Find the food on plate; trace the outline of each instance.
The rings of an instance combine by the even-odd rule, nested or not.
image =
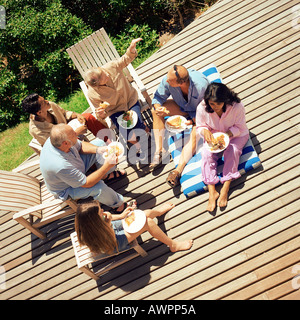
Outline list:
[[[165,114],[169,114],[171,112],[165,108],[167,107],[162,107],[162,112],[167,113]]]
[[[220,149],[220,150],[224,149],[226,144],[225,142],[225,138],[223,134],[221,135],[220,135],[216,138],[212,137],[212,139],[211,143],[210,143],[212,147],[211,146],[211,151],[214,151]]]
[[[112,145],[114,146],[110,146],[108,151],[108,155],[115,154],[117,158],[118,157],[120,156],[122,152],[121,148],[117,145]]]
[[[135,214],[133,210],[131,213],[129,213],[125,219],[126,224],[129,226],[135,221]]]
[[[177,129],[181,128],[182,124],[182,120],[180,116],[179,116],[177,117],[176,117],[170,120],[168,118],[167,122],[170,127]]]
[[[133,122],[133,111],[129,111],[131,110],[124,112],[122,119],[127,122],[127,127],[130,127]]]

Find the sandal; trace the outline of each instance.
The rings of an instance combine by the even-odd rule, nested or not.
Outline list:
[[[166,181],[169,185],[170,186],[174,188],[175,187],[178,185],[179,185],[180,179],[181,174],[178,171],[174,170],[170,172],[167,179],[166,180]]]
[[[123,209],[120,211],[118,211],[119,207],[117,208],[111,209],[111,212],[114,214],[119,214],[123,212],[127,207],[133,207],[133,209],[136,209],[137,207],[137,202],[136,200],[132,200],[132,201],[122,203],[124,204],[124,205]]]
[[[162,163],[162,151],[158,152],[160,153],[154,153],[154,156],[152,161],[149,166],[152,169],[156,168],[158,166]]]
[[[120,170],[119,171],[118,169],[108,174],[107,176],[103,181],[106,183],[110,181],[115,179],[119,179],[125,177],[127,175],[126,171],[123,175]],[[113,175],[113,177],[109,177],[111,176],[112,173]]]

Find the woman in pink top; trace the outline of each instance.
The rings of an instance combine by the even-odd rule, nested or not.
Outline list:
[[[202,148],[202,160],[201,169],[203,182],[208,186],[209,198],[207,210],[211,212],[216,208],[216,199],[218,207],[225,207],[227,204],[228,193],[231,181],[232,180],[240,177],[238,170],[239,159],[243,148],[249,137],[249,132],[246,124],[245,115],[245,109],[237,95],[225,85],[221,83],[211,83],[207,88],[205,93],[204,100],[197,106],[196,121],[196,126],[198,134],[203,137],[206,142],[211,142],[212,134],[216,132],[222,132],[227,133],[230,139],[229,145],[223,152],[224,159],[223,176],[221,179],[223,186],[220,193],[216,191],[215,186],[219,181],[217,174],[217,163],[220,153],[212,153],[206,148]]]

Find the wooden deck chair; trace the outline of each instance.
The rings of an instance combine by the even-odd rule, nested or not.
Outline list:
[[[120,58],[120,56],[108,36],[104,28],[102,28],[81,41],[67,49],[67,52],[71,58],[83,78],[85,73],[89,69],[93,67],[99,67],[112,60]],[[141,111],[145,110],[151,106],[151,100],[145,87],[131,64],[129,64],[127,68],[124,69],[125,74],[130,82],[137,90],[139,97],[139,101],[141,105]],[[95,110],[87,95],[87,89],[83,80],[80,85],[95,116]]]
[[[76,202],[70,199],[63,201],[59,199],[55,199],[53,195],[48,191],[44,183],[33,177],[19,172],[11,172],[0,170],[0,210],[15,212],[12,218],[18,222],[38,237],[42,239],[46,237],[45,233],[40,230],[41,227],[51,222],[71,214],[75,212],[77,207]]]
[[[105,263],[105,265],[101,267],[99,271],[95,271],[89,266],[96,262],[101,260],[105,260],[119,254],[120,253],[116,253],[111,255],[103,254],[94,257],[87,246],[80,246],[77,236],[76,231],[70,235],[71,237],[73,247],[78,268],[83,272],[97,281],[101,275],[118,266],[140,255],[143,257],[147,256],[146,252],[138,243],[136,239],[130,244],[130,248],[124,251],[120,252],[121,253],[131,249],[135,249],[135,253],[126,256],[121,259],[112,262],[111,259]]]

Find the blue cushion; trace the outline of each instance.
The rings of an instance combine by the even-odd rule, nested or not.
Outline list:
[[[207,190],[207,187],[201,179],[201,151],[203,144],[203,140],[202,138],[198,141],[196,153],[190,160],[185,167],[182,173],[180,180],[184,195],[188,198],[195,196]],[[240,159],[238,169],[241,175],[257,167],[261,164],[260,160],[252,144],[251,138],[249,138],[243,149]],[[191,130],[191,125],[186,130],[178,134],[171,135],[168,140],[169,150],[174,161],[176,169],[179,162],[181,153],[185,140],[189,137]],[[206,75],[210,82],[222,82],[220,75],[216,67],[212,64],[211,64],[199,70]],[[221,177],[223,168],[224,160],[221,156],[218,161],[217,173],[219,177]]]

